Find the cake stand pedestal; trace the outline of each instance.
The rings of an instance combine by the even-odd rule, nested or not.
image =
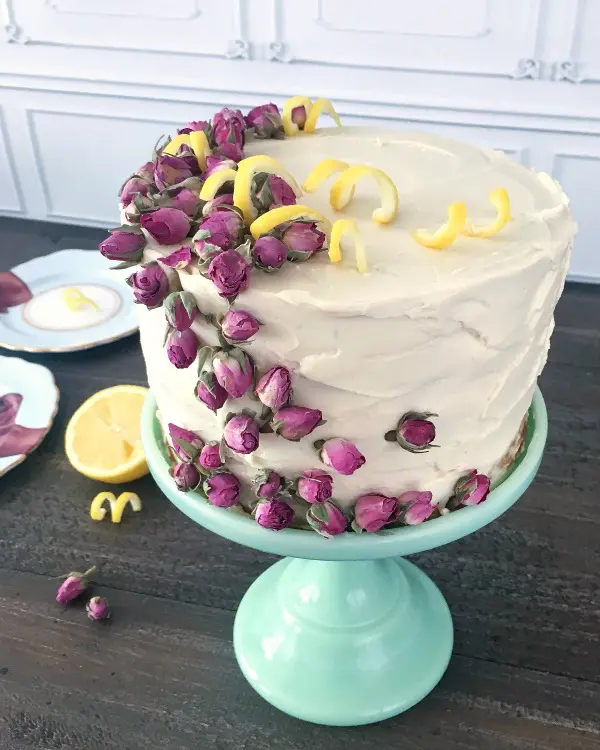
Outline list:
[[[405,711],[426,696],[441,678],[450,658],[453,640],[452,620],[443,596],[432,580],[402,556],[426,550],[454,541],[490,523],[516,502],[533,480],[540,463],[547,434],[547,416],[543,399],[538,389],[530,411],[525,447],[510,473],[481,506],[468,507],[418,526],[395,529],[374,534],[347,534],[327,540],[312,532],[294,529],[275,532],[261,528],[250,517],[211,506],[202,495],[177,491],[168,472],[168,463],[152,394],[148,394],[142,419],[142,437],[150,471],[164,494],[181,510],[202,526],[235,542],[287,557],[266,570],[250,587],[239,606],[234,625],[234,648],[241,670],[257,692],[276,707],[297,718],[325,725],[349,726],[377,722]]]

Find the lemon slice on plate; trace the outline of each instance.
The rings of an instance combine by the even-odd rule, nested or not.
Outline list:
[[[421,245],[433,249],[444,249],[454,242],[459,235],[463,233],[465,227],[467,212],[465,202],[456,202],[449,205],[447,211],[449,220],[433,233],[425,229],[420,229],[413,232],[413,238]]]
[[[285,135],[290,136],[296,135],[300,129],[297,124],[292,121],[292,116],[293,110],[299,107],[304,107],[306,112],[307,119],[313,107],[312,101],[307,96],[296,96],[287,100],[284,104],[282,118]]]
[[[257,211],[252,202],[251,193],[253,179],[256,174],[262,172],[272,175],[277,175],[287,182],[297,197],[301,196],[302,192],[293,177],[281,163],[271,157],[264,155],[257,155],[244,159],[239,162],[234,186],[233,204],[242,210],[246,223],[251,223],[256,217]]]
[[[339,172],[343,172],[348,169],[350,165],[345,162],[331,158],[323,160],[313,168],[305,180],[302,186],[303,191],[307,193],[314,193],[322,183],[334,174]]]
[[[69,421],[65,437],[65,448],[68,459],[75,469],[90,478],[109,483],[119,483],[132,481],[147,474],[148,470],[141,440],[140,426],[141,412],[148,389],[137,385],[118,385],[100,391],[89,398],[78,408]]]
[[[489,196],[490,201],[497,211],[497,216],[494,222],[481,226],[475,226],[467,223],[464,229],[464,234],[471,237],[482,238],[488,238],[498,232],[507,224],[510,219],[510,200],[507,191],[501,187],[492,191]]]
[[[202,187],[199,197],[204,200],[210,200],[214,198],[221,187],[228,182],[235,182],[237,171],[233,169],[223,169],[214,173],[207,178]]]
[[[368,270],[365,247],[355,222],[351,220],[337,220],[332,226],[329,253],[330,262],[335,263],[342,262],[342,252],[341,243],[342,237],[347,236],[353,240],[357,270],[361,273],[366,273]]]
[[[338,115],[331,101],[325,98],[319,98],[314,103],[309,113],[307,113],[307,119],[303,130],[307,133],[313,133],[316,127],[317,121],[321,114],[325,113],[332,117],[338,128],[342,128],[342,124]]]
[[[399,204],[398,192],[394,183],[386,173],[376,168],[365,165],[354,165],[345,170],[335,181],[331,188],[330,195],[330,203],[337,210],[342,210],[349,204],[353,197],[355,184],[364,177],[373,177],[377,182],[382,202],[382,206],[374,211],[372,215],[373,220],[381,224],[391,223],[397,216]]]
[[[251,224],[250,229],[252,236],[256,239],[262,235],[267,233],[279,225],[289,221],[303,217],[314,219],[315,222],[321,224],[326,234],[329,235],[331,231],[331,223],[325,216],[307,206],[295,204],[278,207],[269,211],[258,218]]]

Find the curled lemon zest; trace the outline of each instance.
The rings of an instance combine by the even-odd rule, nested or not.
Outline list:
[[[96,311],[100,311],[100,307],[96,302],[85,295],[76,287],[71,287],[63,290],[63,298],[66,305],[70,310],[79,311],[87,307],[91,307]]]
[[[195,155],[199,165],[202,170],[206,169],[206,156],[211,155],[212,152],[209,145],[208,140],[204,131],[192,131],[189,133],[181,134],[172,139],[165,147],[162,152],[164,154],[175,156],[182,145],[189,145]]]
[[[256,217],[257,211],[252,202],[251,192],[253,179],[256,174],[262,172],[272,175],[276,175],[284,179],[290,186],[297,198],[303,194],[293,177],[281,163],[271,157],[264,155],[257,155],[244,159],[239,162],[235,180],[233,197],[234,205],[242,210],[246,223],[251,223]]]
[[[433,249],[445,249],[456,240],[458,236],[464,232],[467,212],[465,202],[456,202],[449,205],[447,211],[448,221],[433,233],[428,230],[424,229],[415,230],[412,234],[413,238],[421,245]]]
[[[321,224],[328,237],[331,231],[331,223],[325,216],[307,206],[297,204],[277,207],[265,213],[255,220],[250,226],[250,232],[255,239],[268,232],[283,223],[302,217],[312,218],[317,223]]]
[[[307,112],[307,119],[303,130],[307,133],[314,133],[318,119],[321,114],[325,113],[330,115],[338,127],[341,128],[342,124],[338,115],[331,101],[325,98],[319,98],[314,103],[309,114]]]
[[[368,272],[368,267],[365,247],[355,222],[351,220],[337,220],[332,226],[329,250],[329,258],[332,263],[337,263],[342,261],[342,252],[341,241],[342,237],[347,236],[352,239],[354,246],[356,266],[360,274]]]
[[[307,193],[314,193],[323,182],[333,175],[339,172],[343,172],[348,169],[350,165],[345,162],[331,158],[323,160],[313,168],[305,180],[302,186],[303,191]]]
[[[103,504],[108,501],[111,511],[111,519],[113,523],[121,523],[123,512],[127,504],[131,505],[133,511],[138,512],[142,510],[142,504],[141,500],[137,494],[129,492],[121,493],[117,499],[113,492],[100,492],[93,500],[90,507],[90,515],[93,520],[102,521],[106,515],[106,509]]]
[[[228,182],[234,182],[237,175],[237,171],[233,169],[223,169],[214,173],[207,178],[202,187],[199,197],[204,200],[210,200],[214,198],[219,189]]]
[[[331,188],[330,195],[330,203],[337,210],[342,210],[352,201],[354,187],[358,180],[366,176],[371,176],[377,181],[382,201],[382,206],[374,211],[372,215],[373,220],[381,224],[391,223],[397,215],[399,205],[398,192],[394,183],[386,173],[376,168],[365,165],[354,165],[345,170],[335,181]]]
[[[469,223],[466,224],[463,233],[468,236],[479,238],[488,238],[498,232],[507,224],[510,219],[510,200],[507,191],[502,186],[490,192],[489,199],[497,211],[497,216],[495,220],[487,225],[475,226]]]
[[[308,119],[313,106],[312,102],[307,96],[296,96],[289,99],[284,103],[282,117],[284,131],[286,136],[295,136],[300,130],[297,124],[292,121],[292,113],[295,108],[303,106],[306,112],[306,116]]]

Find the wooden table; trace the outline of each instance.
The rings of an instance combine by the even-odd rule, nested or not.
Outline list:
[[[51,367],[61,391],[60,409],[52,431],[34,455],[0,480],[0,750],[86,750],[360,750],[396,748],[403,750],[507,749],[592,750],[600,749],[600,428],[600,288],[571,285],[559,305],[550,360],[540,381],[550,414],[549,445],[537,480],[515,508],[489,527],[454,544],[418,556],[419,565],[439,584],[452,610],[456,631],[455,652],[446,676],[426,700],[399,718],[366,728],[334,729],[302,723],[278,712],[256,695],[238,671],[231,644],[234,611],[246,588],[274,559],[218,538],[190,522],[160,494],[148,476],[128,487],[142,496],[145,510],[118,525],[90,521],[89,501],[103,487],[72,470],[63,451],[64,427],[77,406],[96,390],[118,383],[146,383],[145,371],[136,336],[82,353],[25,357]],[[104,232],[9,220],[0,220],[0,271],[26,259],[67,247],[94,247]],[[64,609],[55,603],[56,576],[95,565],[100,569],[98,591],[108,597],[115,614],[109,625],[88,622],[81,605]]]

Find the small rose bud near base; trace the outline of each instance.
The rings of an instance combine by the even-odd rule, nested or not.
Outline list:
[[[297,484],[297,495],[309,503],[322,503],[331,498],[333,489],[333,478],[325,472],[319,469],[305,470],[299,478]]]
[[[342,510],[329,500],[321,504],[314,504],[310,506],[306,517],[309,524],[315,531],[327,539],[345,532],[348,527],[348,519]]]
[[[490,491],[491,482],[489,477],[483,474],[478,474],[476,470],[472,470],[470,473],[460,478],[455,486],[454,493],[445,506],[450,510],[454,510],[462,506],[473,505],[477,505],[486,499]]]
[[[110,618],[111,614],[107,600],[103,597],[97,596],[93,596],[86,605],[86,609],[89,619],[96,621],[102,620]]]
[[[370,493],[360,497],[355,505],[354,512],[355,517],[352,525],[355,531],[377,532],[385,526],[397,520],[401,510],[396,498],[383,495],[379,493]]]
[[[272,499],[265,501],[259,502],[254,510],[254,515],[257,523],[264,528],[272,530],[282,530],[290,526],[294,519],[294,510],[283,500]]]
[[[258,498],[267,499],[271,499],[277,496],[282,487],[282,477],[275,471],[266,470],[260,472],[254,479],[252,485],[254,491]]]
[[[89,578],[96,573],[96,568],[92,567],[83,573],[74,572],[70,572],[58,589],[56,597],[56,601],[61,604],[67,604],[80,596],[86,589],[89,583]]]
[[[417,525],[430,518],[436,508],[437,504],[433,501],[431,492],[427,491],[409,491],[400,495],[397,502],[402,506],[406,506],[400,513],[399,520],[408,525]]]

